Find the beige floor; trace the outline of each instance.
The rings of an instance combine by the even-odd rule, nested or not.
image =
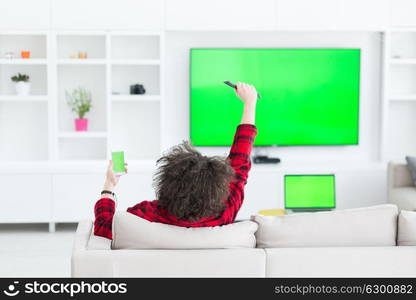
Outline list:
[[[70,261],[72,246],[76,228],[76,224],[57,224],[56,233],[48,233],[48,224],[0,224],[0,277],[70,277]]]

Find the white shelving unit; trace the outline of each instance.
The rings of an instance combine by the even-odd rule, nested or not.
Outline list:
[[[161,140],[160,130],[162,97],[161,69],[163,60],[161,48],[163,36],[160,32],[120,31],[24,31],[0,32],[0,160],[11,162],[45,161],[49,163],[84,162],[86,163],[107,160],[112,149],[125,149],[127,159],[133,163],[155,159],[160,154]],[[92,93],[92,111],[85,116],[89,119],[89,128],[87,132],[76,132],[74,128],[75,116],[66,104],[65,91],[84,86]],[[16,96],[10,77],[18,73],[29,74],[32,88],[29,96]],[[146,90],[145,95],[130,95],[131,84],[143,84]],[[30,50],[32,56],[28,59],[19,58],[22,50]],[[80,52],[87,53],[87,58],[81,59],[77,57]],[[15,56],[11,59],[5,57],[6,52],[13,52]]]
[[[48,96],[46,95],[30,96],[32,95],[26,96],[8,95],[6,96],[0,96],[0,101],[5,102],[47,102],[48,100]]]
[[[161,99],[160,95],[112,95],[111,97],[112,101],[117,102],[138,102],[142,101],[145,102],[159,102]]]
[[[106,138],[107,136],[107,132],[100,132],[96,131],[98,132],[63,132],[59,133],[59,138]]]
[[[126,66],[130,65],[134,66],[141,65],[160,65],[160,60],[156,59],[113,59],[111,60],[113,65],[126,65]]]
[[[47,60],[45,59],[41,59],[37,58],[25,59],[15,58],[13,59],[0,59],[0,64],[5,65],[45,65],[47,64]]]
[[[414,138],[416,130],[416,28],[402,28],[395,30],[394,28],[384,33],[384,76],[383,87],[384,91],[383,95],[382,136],[382,157],[383,161],[397,160],[402,161],[406,155],[412,155],[416,154],[416,139]]]
[[[87,59],[58,59],[57,62],[58,65],[104,65],[106,64],[106,60],[104,59],[93,59],[89,58]]]

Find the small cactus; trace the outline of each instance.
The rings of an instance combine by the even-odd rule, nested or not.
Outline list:
[[[29,75],[18,73],[18,75],[12,76],[11,79],[13,82],[29,82],[30,77],[29,76]]]

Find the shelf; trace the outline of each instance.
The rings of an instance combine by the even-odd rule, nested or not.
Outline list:
[[[110,62],[111,64],[116,65],[160,65],[160,60],[158,59],[112,59]]]
[[[91,131],[81,132],[77,132],[73,131],[75,132],[62,132],[57,135],[61,138],[105,138],[107,137],[107,133],[105,132],[97,132]]]
[[[0,95],[0,101],[3,102],[47,102],[48,100],[48,96],[46,95],[31,95],[27,96],[7,95]]]
[[[416,126],[416,120],[414,116],[416,115],[416,106],[412,104],[413,105],[391,105],[389,109],[389,126],[387,129],[386,134],[389,142],[386,145],[386,154],[389,160],[402,160],[407,155],[414,153],[416,148],[416,140],[413,138]],[[411,102],[403,102],[406,103],[413,103]]]
[[[45,59],[0,59],[0,65],[41,65],[47,64],[47,60]]]
[[[39,105],[39,103],[31,102],[9,105],[13,102],[0,102],[0,161],[36,161],[48,159],[48,105]]]
[[[394,33],[416,33],[416,27],[392,27],[392,28],[391,32]]]
[[[157,65],[111,65],[111,93],[118,93],[121,95],[130,95],[130,86],[133,84],[141,84],[144,86],[147,95],[160,95],[160,67]]]
[[[117,102],[139,102],[143,101],[150,102],[159,102],[160,100],[160,96],[158,95],[112,95],[111,98],[112,101]]]
[[[77,58],[70,58],[75,55],[77,57],[80,52],[86,53],[88,57],[85,59],[79,59],[82,60],[89,60],[100,59],[104,60],[106,56],[106,39],[105,34],[95,35],[87,35],[83,34],[79,35],[69,35],[64,33],[57,35],[57,52],[56,52],[58,60],[77,60]]]
[[[102,65],[106,64],[106,60],[104,59],[60,59],[56,62],[59,64],[64,65]]]
[[[340,162],[336,160],[324,162],[298,161],[287,162],[276,164],[253,164],[252,167],[251,172],[256,173],[263,173],[271,172],[275,174],[278,172],[285,173],[307,174],[320,173],[330,173],[340,171],[368,170],[372,170],[376,169],[381,170],[385,170],[387,165],[381,162],[373,161],[368,161]]]
[[[391,58],[390,61],[391,64],[407,65],[412,65],[416,64],[416,59],[408,58]]]
[[[15,83],[10,79],[19,73],[26,74],[30,76],[30,80],[31,88],[30,95],[48,95],[48,68],[47,64],[33,64],[21,63],[19,64],[8,64],[0,65],[0,96],[16,95]]]
[[[153,35],[138,35],[131,34],[127,35],[111,35],[111,58],[117,60],[134,60],[139,59],[152,60],[156,60],[160,58],[160,36],[152,34]]]
[[[416,101],[416,94],[401,94],[403,95],[397,94],[399,95],[394,95],[390,96],[390,101],[394,102],[405,101]]]
[[[62,65],[58,65],[57,79],[58,87],[57,85],[58,124],[59,132],[74,132],[74,120],[75,116],[67,104],[66,91],[72,92],[71,91],[79,87],[83,87],[91,92],[92,100],[92,108],[87,117],[89,120],[89,132],[105,132],[107,128],[106,121],[106,116],[107,112],[106,107],[107,100],[106,95],[106,65],[90,64],[81,65],[67,64]]]

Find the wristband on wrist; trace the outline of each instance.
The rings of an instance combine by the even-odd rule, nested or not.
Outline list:
[[[107,190],[103,190],[102,192],[101,190],[101,196],[105,195],[103,194],[108,194],[112,196],[112,200],[116,203],[117,203],[117,197],[115,193],[111,191]]]
[[[115,194],[115,193],[111,191],[107,190],[103,190],[102,192],[101,190],[101,195],[105,194],[109,194],[113,196],[114,198]]]

